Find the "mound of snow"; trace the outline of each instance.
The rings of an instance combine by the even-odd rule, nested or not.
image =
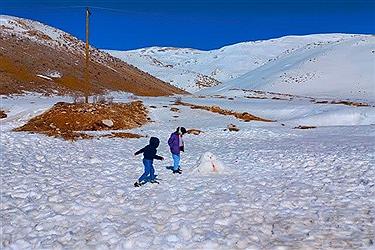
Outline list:
[[[224,165],[213,153],[209,152],[205,152],[200,158],[198,161],[197,167],[196,168],[196,172],[203,173],[201,174],[218,173],[222,173],[225,171],[225,167]]]

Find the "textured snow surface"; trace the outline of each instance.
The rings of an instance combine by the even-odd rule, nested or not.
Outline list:
[[[139,188],[134,188],[133,183],[142,173],[141,158],[132,156],[134,152],[147,144],[149,138],[130,140],[119,139],[81,140],[73,143],[36,134],[16,133],[9,130],[51,106],[60,99],[33,96],[1,99],[1,108],[8,112],[8,118],[1,120],[1,246],[5,249],[59,249],[63,248],[134,249],[273,249],[280,247],[287,249],[364,249],[373,247],[375,234],[375,138],[374,125],[320,127],[309,130],[297,130],[279,123],[241,122],[233,118],[180,106],[179,117],[172,117],[177,114],[169,110],[174,98],[144,98],[145,104],[157,106],[149,111],[154,122],[132,132],[159,137],[162,141],[157,153],[165,157],[166,161],[155,161],[155,167],[161,184],[147,184]],[[166,141],[177,126],[201,129],[205,133],[185,136],[185,152],[182,156],[183,175],[174,175],[166,168],[172,164]],[[212,152],[231,171],[230,175],[197,175],[194,171],[199,157],[206,151]],[[223,131],[228,123],[234,123],[240,128],[239,132]],[[117,95],[116,100],[128,101],[127,97]],[[214,100],[220,106],[226,105],[223,99]],[[314,108],[320,105],[310,104]]]

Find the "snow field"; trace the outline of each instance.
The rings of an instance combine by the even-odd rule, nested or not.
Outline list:
[[[278,121],[275,123],[266,124],[262,123],[252,123],[253,125],[268,126],[279,126],[281,122],[287,126],[309,125],[320,126],[344,126],[367,125],[371,125],[375,124],[375,109],[373,106],[365,107],[356,107],[339,104],[318,104],[312,103],[309,99],[305,100],[287,100],[255,99],[242,98],[235,95],[234,100],[230,100],[222,98],[196,98],[184,97],[182,101],[190,103],[209,106],[218,105],[222,108],[231,110],[235,110],[239,112],[247,112],[260,117]]]
[[[374,241],[375,161],[374,126],[323,127],[312,130],[295,130],[285,127],[240,122],[240,132],[222,131],[228,122],[234,122],[232,118],[180,106],[179,118],[172,118],[176,113],[167,111],[172,100],[167,98],[144,98],[146,105],[156,105],[157,109],[150,109],[153,122],[133,132],[159,137],[162,142],[157,152],[167,160],[154,163],[161,184],[149,184],[135,189],[132,184],[142,173],[141,157],[134,157],[133,153],[148,143],[149,138],[134,140],[113,139],[83,140],[72,143],[36,134],[16,133],[7,130],[12,125],[2,126],[1,141],[2,162],[1,167],[1,188],[2,245],[5,249],[76,248],[120,249],[263,249],[270,249],[282,247],[295,249],[338,248],[342,249],[371,248]],[[183,175],[174,175],[166,167],[172,163],[166,141],[176,127],[181,125],[201,129],[205,132],[197,136],[189,135],[185,137],[186,151],[182,156]],[[197,175],[194,171],[198,158],[208,150],[213,152],[231,172],[230,175]]]

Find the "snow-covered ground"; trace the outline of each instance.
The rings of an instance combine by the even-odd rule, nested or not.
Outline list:
[[[321,126],[375,125],[375,106],[360,107],[356,107],[339,104],[322,104],[311,102],[310,99],[283,100],[263,99],[253,99],[238,97],[231,97],[234,99],[222,98],[202,98],[186,97],[183,101],[190,103],[201,105],[210,106],[218,105],[224,109],[235,110],[241,112],[249,112],[254,115],[277,121],[276,123],[266,124],[269,126],[277,126],[281,124],[291,127],[300,125]],[[265,124],[261,124],[261,126],[265,126]]]
[[[301,100],[266,100],[181,97],[184,102],[209,105],[214,104],[224,108],[250,112],[265,118],[278,119],[275,123],[243,122],[230,117],[178,105],[180,112],[169,111],[176,98],[142,98],[146,105],[157,106],[149,109],[153,122],[132,132],[160,138],[159,154],[165,157],[166,161],[154,161],[160,184],[148,184],[136,189],[132,185],[142,172],[141,157],[134,157],[133,153],[148,143],[149,138],[123,140],[106,138],[70,142],[41,135],[9,131],[64,98],[29,96],[1,99],[1,109],[8,111],[8,118],[1,120],[1,247],[5,249],[57,249],[61,248],[136,249],[356,249],[374,249],[375,233],[375,131],[374,107],[350,107],[342,105],[316,104]],[[172,165],[166,141],[177,126],[200,129],[205,133],[185,136],[186,151],[182,156],[183,175],[174,175],[166,167]],[[196,169],[200,156],[207,151],[211,152],[226,166],[221,174],[200,173]],[[314,115],[336,113],[356,113],[362,118],[357,120],[355,115],[336,125],[336,116],[326,116],[321,123],[301,122],[309,118],[315,122]],[[318,125],[316,129],[303,130],[293,129],[293,125]],[[241,128],[239,132],[223,131],[230,122]],[[115,100],[129,102],[128,96],[117,94]]]

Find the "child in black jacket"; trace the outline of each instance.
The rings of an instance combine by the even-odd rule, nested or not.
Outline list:
[[[134,155],[137,155],[143,153],[144,157],[143,160],[144,168],[144,172],[142,176],[138,179],[138,182],[133,183],[135,184],[133,185],[137,187],[149,181],[152,183],[158,182],[155,179],[155,170],[153,166],[153,160],[155,159],[159,160],[163,160],[164,158],[156,154],[157,152],[157,148],[160,144],[160,140],[159,139],[155,137],[151,137],[148,145],[136,152]]]

